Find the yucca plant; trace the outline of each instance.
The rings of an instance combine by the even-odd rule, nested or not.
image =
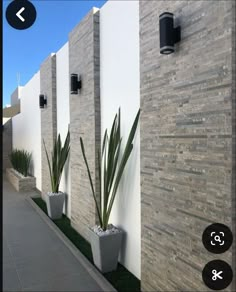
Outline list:
[[[66,162],[70,149],[70,134],[69,129],[66,137],[63,148],[62,146],[60,134],[58,136],[54,143],[53,151],[51,153],[51,161],[50,161],[47,149],[46,148],[45,141],[43,140],[45,150],[49,169],[50,174],[51,184],[52,193],[58,193],[59,189],[60,182],[64,166]]]
[[[12,165],[14,169],[20,173],[25,177],[29,175],[29,170],[31,159],[31,153],[28,152],[24,150],[14,149],[11,153],[9,157]]]
[[[99,221],[100,226],[104,231],[107,230],[109,219],[113,205],[117,192],[118,187],[126,164],[129,158],[133,148],[133,142],[137,127],[140,113],[140,110],[138,111],[131,129],[129,135],[123,154],[121,154],[121,148],[122,138],[120,132],[120,107],[117,115],[116,113],[111,129],[110,136],[107,131],[107,128],[104,134],[101,153],[99,150],[97,154],[99,173],[99,183],[100,187],[99,192],[99,197],[97,198],[95,193],[94,186],[91,175],[85,152],[84,144],[82,139],[80,136],[80,141],[82,152],[88,175],[93,196],[95,203]]]

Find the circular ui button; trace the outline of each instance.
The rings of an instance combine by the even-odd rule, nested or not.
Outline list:
[[[223,253],[229,249],[233,241],[233,235],[231,231],[226,225],[219,223],[214,223],[216,224],[212,224],[205,229],[202,236],[202,241],[205,248],[210,252],[217,254]]]
[[[213,290],[221,290],[226,288],[231,282],[233,278],[233,273],[231,267],[226,262],[219,260],[214,260],[208,263],[207,263],[203,270],[202,274],[202,278],[206,286]]]
[[[27,0],[13,0],[8,6],[6,10],[6,18],[9,24],[14,28],[19,30],[23,30],[28,28],[32,26],[36,19],[36,14],[37,16],[36,10],[33,4]]]

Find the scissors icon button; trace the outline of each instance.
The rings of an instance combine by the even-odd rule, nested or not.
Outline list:
[[[205,266],[202,272],[202,279],[205,285],[209,288],[213,290],[220,290],[224,289],[229,286],[233,279],[233,272],[231,267],[227,262],[220,260],[215,260],[208,262]]]
[[[212,280],[215,281],[218,279],[223,279],[222,275],[221,277],[220,275],[224,272],[222,271],[216,272],[218,271],[214,269],[213,271],[212,269],[212,275],[213,273]]]

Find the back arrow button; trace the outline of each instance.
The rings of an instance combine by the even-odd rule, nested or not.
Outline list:
[[[8,6],[6,10],[6,18],[8,22],[12,27],[16,29],[21,30],[27,29],[33,25],[36,19],[37,13],[35,8],[31,1],[25,0],[13,0]]]
[[[25,9],[25,7],[22,7],[16,14],[16,15],[23,23],[25,20],[21,15],[21,14]]]

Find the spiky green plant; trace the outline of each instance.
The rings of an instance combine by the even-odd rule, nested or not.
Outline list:
[[[120,150],[121,148],[122,138],[120,134],[120,107],[117,115],[116,113],[112,126],[110,136],[108,135],[107,128],[104,134],[102,146],[102,155],[99,150],[97,154],[99,173],[99,194],[98,199],[96,196],[89,166],[87,160],[83,140],[80,136],[80,142],[83,156],[84,160],[86,166],[91,188],[98,216],[100,226],[104,231],[108,228],[109,219],[113,205],[117,192],[118,187],[126,164],[129,158],[133,148],[133,142],[137,127],[140,113],[140,109],[136,116],[131,129],[129,135],[123,154],[122,154]]]
[[[27,176],[29,175],[29,170],[31,159],[31,153],[28,152],[24,150],[14,149],[9,155],[11,163],[13,167],[13,168],[26,177]]]
[[[66,162],[70,149],[70,134],[69,129],[64,143],[64,145],[62,148],[60,133],[54,143],[53,151],[51,153],[51,162],[46,147],[44,139],[43,142],[46,154],[49,169],[51,184],[51,189],[53,193],[58,193],[59,189],[60,182],[64,166]]]

